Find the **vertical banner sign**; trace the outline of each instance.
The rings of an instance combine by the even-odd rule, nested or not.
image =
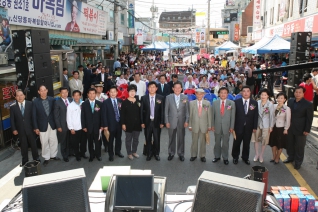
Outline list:
[[[129,0],[128,3],[128,26],[129,34],[134,34],[135,32],[135,21],[134,17],[135,5],[135,1],[133,0]]]
[[[286,0],[280,0],[279,16],[279,20],[280,19],[284,18],[286,12],[286,8],[288,7],[286,4]]]
[[[2,26],[1,25],[0,32],[0,46],[7,46],[11,43],[10,28],[8,16],[8,12],[7,9],[0,7],[0,18]]]
[[[201,30],[200,29],[196,29],[195,39],[196,43],[200,43],[200,34]]]
[[[253,18],[253,31],[255,31],[259,29],[261,29],[262,25],[261,20],[261,0],[254,0]]]
[[[205,28],[203,28],[202,30],[201,28],[200,35],[200,43],[205,43]]]
[[[239,24],[235,24],[234,37],[234,41],[239,41]]]

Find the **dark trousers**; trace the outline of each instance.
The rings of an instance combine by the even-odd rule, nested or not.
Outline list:
[[[288,133],[288,137],[287,150],[288,158],[289,160],[293,160],[295,161],[295,165],[301,165],[303,161],[304,157],[305,146],[306,142],[306,136],[304,135],[293,135],[292,133]]]
[[[39,158],[38,151],[34,134],[32,133],[34,132],[30,132],[27,134],[23,134],[19,133],[18,135],[20,142],[21,146],[22,164],[25,164],[27,161],[28,163],[28,147],[30,147],[31,148],[33,160],[35,160]]]
[[[68,129],[64,130],[63,128],[62,131],[62,132],[57,131],[57,135],[58,141],[60,144],[61,154],[63,158],[68,158],[68,157],[70,153],[70,146],[71,146],[69,142],[69,134],[70,134]]]
[[[70,141],[75,154],[77,158],[84,155],[87,150],[86,145],[87,147],[87,142],[86,133],[82,130],[77,130],[79,131],[75,131],[75,134],[71,134],[70,132]]]
[[[239,159],[240,152],[240,148],[242,141],[243,141],[242,158],[244,160],[249,160],[250,144],[252,134],[252,130],[249,131],[251,132],[245,132],[247,131],[244,126],[244,128],[243,133],[237,133],[236,135],[236,139],[234,139],[232,150],[232,155],[233,159]]]
[[[101,140],[99,138],[99,134],[95,134],[94,132],[90,133],[87,133],[88,145],[89,152],[90,156],[90,158],[101,157]]]
[[[149,126],[146,126],[145,131],[146,140],[147,152],[147,156],[158,155],[159,155],[160,151],[160,135],[161,129],[154,126],[154,122],[152,121],[151,121]],[[152,137],[153,139],[153,144],[152,141]]]
[[[139,139],[140,131],[134,131],[130,132],[125,132],[126,137],[125,141],[127,153],[129,155],[133,155],[131,154],[136,153],[139,142]]]
[[[114,131],[110,131],[110,135],[109,139],[108,150],[109,156],[113,156],[114,154],[114,139],[115,141],[115,154],[119,154],[121,150],[121,142],[122,128],[120,124],[120,123],[117,122],[116,125],[116,129]]]
[[[314,111],[317,111],[318,101],[318,94],[314,93],[313,105]]]

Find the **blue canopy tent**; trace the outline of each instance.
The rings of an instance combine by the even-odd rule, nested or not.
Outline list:
[[[269,42],[257,50],[258,55],[259,54],[274,53],[286,53],[290,52],[290,42],[289,42],[282,38],[278,35],[275,35]]]
[[[154,50],[159,51],[166,51],[167,49],[162,46],[157,42],[153,43],[141,49],[144,51],[156,51]]]
[[[264,37],[252,46],[244,48],[242,50],[243,53],[253,54],[257,54],[258,53],[257,50],[267,44],[271,39],[270,37]]]

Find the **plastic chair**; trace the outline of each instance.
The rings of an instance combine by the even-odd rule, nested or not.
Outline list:
[[[232,94],[228,94],[228,95],[227,99],[231,100],[235,100],[235,98]]]
[[[212,105],[214,100],[213,101],[214,97],[212,94],[208,93],[209,94],[205,94],[204,99],[210,102],[211,106]]]
[[[242,95],[241,94],[237,94],[235,97],[235,100],[242,98]]]
[[[210,94],[211,93],[209,89],[202,89],[208,94]]]
[[[191,101],[196,100],[196,96],[193,94],[188,94],[187,97],[188,95],[188,100]]]
[[[195,94],[195,89],[186,89],[184,92],[185,95],[188,95]]]

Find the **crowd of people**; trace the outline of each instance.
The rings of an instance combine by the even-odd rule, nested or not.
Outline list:
[[[73,78],[69,81],[67,68],[63,70],[63,85],[60,89],[60,98],[47,97],[48,88],[42,84],[38,88],[39,97],[32,102],[26,101],[22,90],[16,90],[16,103],[11,106],[11,123],[13,134],[18,136],[21,143],[22,165],[28,162],[28,145],[32,150],[33,160],[40,161],[35,142],[35,134],[39,136],[42,148],[43,165],[46,166],[50,160],[60,160],[57,156],[59,142],[62,157],[65,162],[69,161],[69,156],[75,156],[77,161],[84,159],[101,161],[102,145],[109,156],[108,160],[113,162],[115,155],[123,159],[121,133],[125,132],[125,145],[128,159],[140,158],[137,149],[139,142],[140,132],[144,131],[145,143],[143,153],[148,161],[154,158],[160,162],[160,136],[163,127],[167,128],[169,137],[168,152],[169,162],[176,154],[181,161],[185,161],[185,140],[186,128],[192,133],[191,156],[189,161],[194,161],[198,156],[202,162],[206,162],[206,143],[214,142],[214,164],[222,158],[225,165],[229,165],[229,141],[231,133],[234,139],[231,153],[234,165],[238,163],[240,156],[245,163],[249,165],[250,143],[254,143],[255,153],[253,160],[263,163],[267,144],[272,147],[273,157],[269,160],[277,165],[283,148],[287,148],[288,158],[284,163],[295,162],[294,169],[299,169],[303,161],[306,137],[310,131],[313,118],[313,104],[304,97],[309,87],[301,86],[295,88],[295,98],[287,100],[285,93],[278,93],[274,101],[270,90],[261,88],[262,77],[251,73],[261,67],[259,63],[245,59],[241,61],[233,61],[233,57],[225,64],[223,56],[218,64],[206,59],[188,66],[186,70],[179,70],[167,61],[163,61],[161,55],[149,55],[122,54],[114,64],[112,72],[100,62],[95,65],[87,64],[85,69],[81,64],[77,71],[73,71]],[[190,101],[183,92],[188,89],[195,89],[196,100]],[[218,100],[211,102],[204,99],[205,92],[212,92],[218,96]],[[239,94],[243,97],[233,101],[228,99],[228,94],[235,95]],[[118,93],[124,90],[128,93],[125,98],[119,98]],[[215,140],[210,141],[209,131],[214,132]],[[178,81],[182,74],[185,80]],[[259,100],[253,100],[257,93]],[[86,155],[88,145],[89,156]],[[312,87],[313,91],[318,87]]]

